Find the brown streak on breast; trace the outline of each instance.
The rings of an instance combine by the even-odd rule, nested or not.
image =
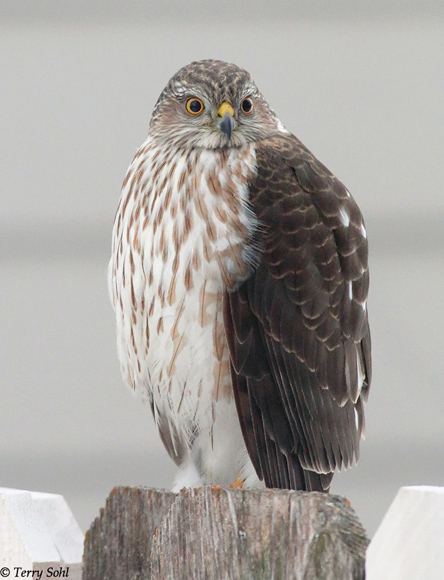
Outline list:
[[[141,210],[141,204],[139,200],[136,209],[134,213],[133,211],[134,219],[136,222],[138,221]]]
[[[184,217],[184,237],[183,241],[185,242],[187,240],[190,233],[193,227],[193,219],[192,214],[188,211],[186,211]]]
[[[151,170],[152,172],[152,180],[153,184],[156,184],[158,180],[160,173],[160,167],[156,164],[158,163],[153,163],[152,166]]]
[[[173,325],[171,329],[170,334],[171,337],[174,342],[178,340],[179,336],[179,334],[177,330],[178,325],[184,311],[185,307],[185,297],[181,300],[181,304],[177,315]]]
[[[169,286],[168,291],[167,297],[167,301],[170,306],[175,302],[176,298],[175,292],[176,288],[177,273],[177,269],[172,275]]]
[[[182,193],[179,198],[179,206],[182,212],[185,212],[188,204],[188,200],[186,194],[185,196],[183,192]]]
[[[173,234],[172,232],[173,242],[176,253],[178,253],[181,245],[181,238],[180,238],[178,222],[176,221],[175,220],[173,227]]]
[[[177,187],[179,191],[182,189],[188,176],[188,173],[185,168],[185,170],[183,170],[179,178]]]
[[[122,206],[121,212],[122,218],[124,218],[128,204],[133,194],[135,185],[134,181],[132,180],[128,193],[127,193]]]
[[[217,159],[218,165],[220,169],[221,170],[225,170],[225,167],[227,163],[228,157],[228,152],[224,150],[221,150]]]
[[[116,229],[116,238],[119,238],[121,225],[122,216],[120,212],[119,212],[117,220]]]
[[[138,227],[134,232],[132,244],[134,251],[136,251],[138,253],[140,252],[139,233]]]
[[[185,198],[186,199],[188,203],[190,203],[192,198],[192,191],[189,179],[186,184],[184,192]]]
[[[206,230],[209,240],[213,242],[217,240],[217,235],[215,225],[213,221],[208,217],[206,224]]]
[[[174,258],[172,266],[172,274],[175,275],[177,274],[179,267],[179,256],[177,253],[176,256]]]
[[[220,222],[225,224],[228,222],[228,218],[227,213],[222,207],[219,207],[218,204],[215,208],[215,214],[217,218],[218,218]]]
[[[133,173],[132,169],[130,168],[127,172],[124,180],[122,185],[122,189],[125,188],[129,180]]]
[[[137,170],[134,177],[135,177],[135,182],[134,182],[136,190],[137,190],[142,178],[144,172],[143,170],[142,163],[139,163]]]
[[[131,342],[135,354],[137,357],[137,347],[136,345],[133,331],[133,327],[131,326],[130,334]]]
[[[174,162],[172,163],[171,163],[167,177],[167,178],[170,183],[173,183],[174,179],[174,175],[176,168],[176,163]]]
[[[153,193],[150,208],[150,212],[152,215],[154,208],[154,207],[159,195],[159,188],[157,187],[153,187]]]
[[[158,195],[163,192],[166,187],[168,183],[168,178],[169,177],[165,176],[161,184],[156,188],[157,192]]]
[[[148,216],[149,208],[149,202],[150,190],[146,191],[141,201],[141,203],[143,207],[143,216],[146,217]]]
[[[159,166],[159,170],[162,171],[168,162],[169,161],[165,158],[161,163]]]
[[[220,196],[222,193],[222,187],[220,182],[215,172],[211,172],[208,177],[207,182],[211,193],[216,196]]]
[[[153,296],[150,306],[149,311],[149,317],[151,317],[152,316],[154,312],[155,302],[155,296]]]
[[[197,194],[194,199],[195,201],[195,205],[197,213],[202,220],[206,223],[208,219],[208,210],[204,200],[202,194]]]
[[[150,176],[148,175],[147,174],[141,183],[140,186],[138,193],[138,197],[142,191],[143,193],[143,198],[144,200],[148,199],[151,190],[147,190],[149,182],[150,182]]]
[[[170,378],[175,370],[175,362],[177,357],[179,353],[183,348],[186,343],[185,337],[182,333],[175,342],[175,346],[173,355],[167,368],[167,373]]]
[[[204,325],[205,302],[206,298],[206,281],[204,281],[199,293],[199,318],[200,326],[203,327]]]
[[[205,260],[209,263],[213,256],[213,252],[206,237],[204,237],[202,241],[203,245],[203,256]]]
[[[159,284],[158,295],[158,296],[160,300],[160,304],[162,308],[165,306],[165,292],[164,288],[160,285]]]
[[[145,350],[145,354],[149,353],[148,352],[149,344],[150,340],[150,336],[148,320],[146,320],[145,323],[145,333],[146,341]]]
[[[150,146],[148,145],[144,147],[140,147],[136,152],[135,157],[134,155],[134,160],[138,159],[140,156],[144,154],[149,152],[150,148]]]
[[[172,187],[168,187],[164,198],[164,210],[167,210],[169,206],[171,200],[172,194]]]
[[[192,266],[191,262],[190,262],[187,267],[185,273],[184,281],[185,287],[187,291],[191,290],[193,286],[192,270]]]
[[[197,170],[196,170],[192,172],[191,181],[191,187],[193,191],[198,191],[200,187],[201,177],[201,172]]]
[[[162,228],[160,234],[159,242],[158,251],[160,254],[162,253],[165,247],[166,243],[165,236],[165,232],[164,228]]]
[[[163,317],[161,316],[158,321],[157,326],[157,334],[160,334],[160,332],[164,332]]]
[[[132,276],[134,275],[135,271],[135,265],[133,255],[131,248],[130,247],[129,254],[130,265],[131,267],[131,272]]]
[[[160,224],[162,220],[164,212],[164,208],[162,204],[159,208],[156,218],[157,222]]]
[[[196,271],[200,270],[201,266],[201,260],[200,255],[197,249],[195,249],[193,255],[192,261],[193,265],[193,267]]]
[[[131,277],[130,281],[131,293],[131,300],[133,309],[137,311],[137,303],[134,289],[133,280]]]
[[[222,190],[222,197],[228,206],[230,211],[235,215],[239,215],[241,208],[241,202],[239,196],[239,187],[230,177]]]

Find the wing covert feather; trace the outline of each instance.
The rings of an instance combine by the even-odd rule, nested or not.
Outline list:
[[[261,249],[260,262],[250,277],[235,292],[226,292],[224,312],[226,331],[231,358],[233,387],[244,438],[255,468],[268,486],[326,490],[330,484],[333,470],[351,465],[359,456],[359,440],[364,423],[362,399],[366,399],[371,377],[370,336],[366,303],[369,283],[367,238],[362,216],[349,192],[293,135],[275,135],[257,145],[257,175],[249,185],[250,204],[260,223],[259,234]]]

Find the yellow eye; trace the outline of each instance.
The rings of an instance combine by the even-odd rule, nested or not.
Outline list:
[[[244,114],[247,115],[251,114],[253,110],[253,103],[252,98],[248,97],[244,99],[243,100],[241,104],[241,109]]]
[[[204,108],[204,104],[202,100],[200,98],[196,97],[191,97],[193,98],[188,99],[186,106],[187,111],[192,115],[196,116],[199,115],[203,112]]]

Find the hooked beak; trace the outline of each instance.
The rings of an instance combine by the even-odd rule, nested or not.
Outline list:
[[[229,140],[236,125],[236,122],[234,118],[234,110],[232,106],[227,102],[223,102],[219,108],[217,112],[218,120],[218,126],[221,131],[227,135]]]

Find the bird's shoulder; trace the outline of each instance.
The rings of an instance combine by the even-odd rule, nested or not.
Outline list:
[[[276,190],[280,189],[283,194],[288,193],[289,187],[293,190],[298,189],[307,193],[319,195],[319,201],[321,201],[322,193],[327,193],[329,197],[336,198],[338,202],[345,201],[352,197],[350,193],[340,180],[323,164],[315,156],[296,136],[290,133],[278,132],[260,141],[256,145],[257,179],[255,184],[259,194],[260,185],[266,185]]]
[[[295,233],[297,225],[305,230],[311,228],[314,238],[323,231],[325,236],[328,232],[334,233],[335,244],[340,255],[357,251],[361,262],[360,268],[366,269],[368,248],[367,237],[363,216],[356,202],[348,189],[324,164],[319,161],[299,139],[290,133],[278,133],[256,143],[256,173],[249,183],[249,199],[258,217],[266,222],[270,221],[284,233]]]

